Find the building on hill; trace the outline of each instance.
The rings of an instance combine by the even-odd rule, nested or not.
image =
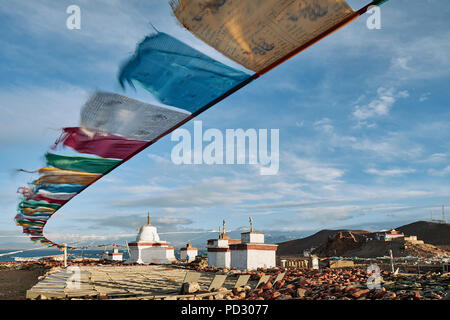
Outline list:
[[[405,235],[402,233],[394,229],[390,229],[392,230],[377,233],[377,238],[378,240],[387,241],[400,240],[404,240]]]
[[[406,237],[405,235],[404,239],[406,243],[407,242],[415,244],[424,244],[424,241],[422,240],[418,240],[417,236],[410,236]]]

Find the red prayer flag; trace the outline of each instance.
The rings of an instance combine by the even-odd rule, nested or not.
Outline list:
[[[124,159],[137,151],[148,143],[147,141],[133,140],[106,133],[94,132],[90,136],[88,131],[79,127],[68,127],[63,129],[63,133],[59,139],[55,142],[55,146],[51,149],[55,149],[57,145],[61,143],[65,146],[68,146],[81,153],[94,154],[104,158]]]

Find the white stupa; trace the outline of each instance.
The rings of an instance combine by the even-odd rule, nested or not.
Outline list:
[[[278,245],[272,244],[264,244],[264,234],[259,232],[254,232],[253,227],[253,220],[250,216],[249,220],[250,222],[250,232],[241,233],[241,243],[237,244],[230,244],[229,246],[231,263],[230,264],[231,268],[235,268],[238,270],[254,270],[261,267],[270,268],[276,266],[276,253]]]
[[[169,246],[168,242],[161,241],[157,232],[157,228],[150,225],[150,218],[148,215],[148,221],[147,225],[144,225],[139,228],[139,232],[136,238],[136,242],[129,243],[130,257],[127,261],[127,263],[152,264],[170,264],[176,260],[174,253],[174,248]]]
[[[188,262],[191,262],[195,260],[197,255],[198,255],[198,249],[194,247],[189,243],[186,245],[187,246],[180,249],[180,260]]]
[[[226,233],[225,226],[225,220],[223,220],[223,224],[222,231],[219,226],[219,235],[218,239],[209,239],[207,243],[207,248],[208,266],[211,267],[213,266],[217,268],[230,268],[231,259],[230,248],[230,244],[237,244],[241,242],[240,240],[236,239],[230,239],[230,236]]]

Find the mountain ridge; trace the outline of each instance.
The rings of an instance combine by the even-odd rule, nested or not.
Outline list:
[[[411,223],[394,228],[398,231],[403,233],[407,236],[415,235],[419,240],[423,240],[426,244],[430,244],[436,246],[441,249],[448,250],[450,249],[450,224],[439,223],[424,221],[416,221]],[[363,230],[341,229],[337,230],[329,229],[323,229],[309,236],[302,238],[278,243],[277,255],[286,257],[302,255],[304,250],[308,250],[312,247],[319,247],[325,244],[329,238],[333,238],[340,233],[350,232],[359,235],[367,235],[374,234],[374,232]]]

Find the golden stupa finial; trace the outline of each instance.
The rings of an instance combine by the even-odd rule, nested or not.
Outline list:
[[[150,221],[150,217],[148,212],[148,223],[146,223],[150,226],[151,225]]]
[[[250,232],[253,232],[253,220],[251,216],[249,217],[250,227]]]

